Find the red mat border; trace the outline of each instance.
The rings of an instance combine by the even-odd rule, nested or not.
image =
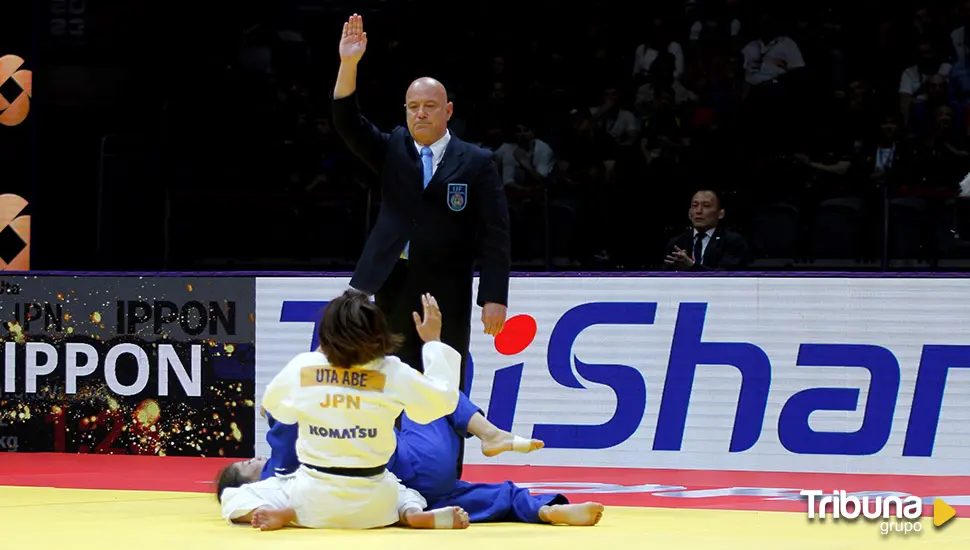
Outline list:
[[[651,484],[683,487],[687,490],[702,490],[736,488],[783,488],[816,489],[830,493],[835,490],[856,491],[893,491],[924,497],[970,495],[970,476],[919,476],[685,470],[561,467],[466,465],[463,477],[467,481],[490,482],[511,481],[534,484],[579,483],[596,492],[563,493],[573,501],[594,500],[607,505],[739,510],[806,512],[806,503],[798,500],[771,500],[776,497],[731,495],[699,498],[674,497],[632,488]],[[2,453],[0,457],[0,485],[9,486],[115,490],[167,491],[211,494],[216,473],[236,459],[40,453]],[[954,506],[959,516],[970,517],[970,506]],[[923,514],[932,515],[932,506],[925,506]]]

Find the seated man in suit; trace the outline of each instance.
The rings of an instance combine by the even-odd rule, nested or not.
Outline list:
[[[735,270],[747,265],[749,257],[747,243],[741,235],[718,227],[726,212],[715,190],[704,189],[696,192],[693,196],[689,212],[692,228],[670,240],[663,266],[665,270],[709,271],[716,270]]]

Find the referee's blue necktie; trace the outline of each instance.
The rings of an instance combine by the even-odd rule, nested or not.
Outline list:
[[[423,170],[423,188],[426,189],[433,175],[433,154],[430,147],[425,146],[421,149],[420,154],[422,160]],[[409,247],[410,243],[408,242],[405,246],[404,250],[401,255],[401,258],[408,259],[409,253]]]

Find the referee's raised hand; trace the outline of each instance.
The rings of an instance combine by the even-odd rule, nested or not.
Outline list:
[[[357,63],[361,59],[365,52],[367,43],[367,37],[363,29],[362,17],[357,14],[353,14],[343,26],[342,34],[339,46],[339,54],[342,62]]]

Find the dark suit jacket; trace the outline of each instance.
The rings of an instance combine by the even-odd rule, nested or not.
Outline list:
[[[695,263],[690,271],[707,271],[732,270],[745,267],[749,261],[749,250],[745,239],[739,234],[718,227],[711,237],[704,252],[703,265]],[[694,239],[693,228],[669,240],[667,247],[666,254],[672,254],[676,245],[690,255],[693,253]],[[664,269],[674,269],[665,265]]]
[[[479,306],[489,301],[507,306],[510,269],[510,226],[508,206],[505,190],[489,151],[462,141],[452,134],[448,147],[428,187],[423,190],[423,169],[415,144],[407,128],[398,126],[390,133],[381,132],[361,114],[356,93],[333,102],[333,120],[335,128],[347,144],[350,150],[380,176],[382,203],[375,226],[363,250],[350,286],[375,295],[394,267],[406,243],[410,240],[409,265],[420,273],[432,273],[436,276],[471,281],[476,255],[480,260]]]

